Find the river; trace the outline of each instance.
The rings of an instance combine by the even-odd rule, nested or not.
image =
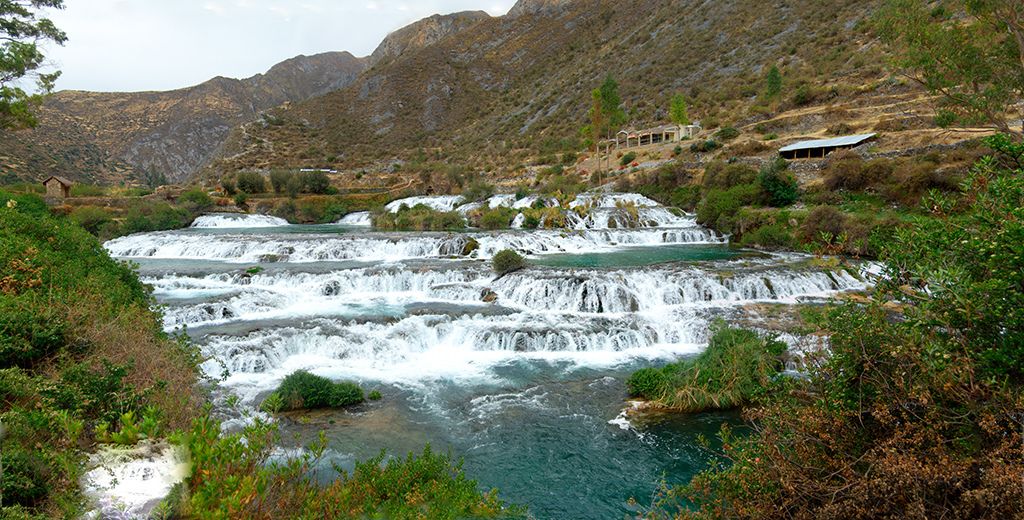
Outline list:
[[[167,331],[185,328],[208,358],[202,368],[215,381],[214,400],[229,429],[246,419],[224,404],[236,395],[242,409],[251,411],[288,374],[301,368],[336,380],[349,379],[381,392],[384,398],[347,410],[308,413],[302,420],[280,419],[286,452],[312,440],[320,429],[327,431],[331,460],[346,468],[385,449],[394,456],[421,450],[426,443],[464,459],[467,472],[485,488],[497,487],[505,500],[526,505],[537,519],[619,518],[636,511],[629,500],[648,503],[660,480],[682,484],[707,465],[708,455],[697,444],[698,435],[712,438],[723,422],[737,423],[736,413],[656,416],[632,423],[622,415],[627,399],[624,381],[632,370],[699,353],[708,340],[708,327],[713,319],[748,319],[756,306],[822,301],[841,292],[865,289],[864,276],[849,269],[816,267],[805,255],[757,253],[730,248],[727,239],[639,195],[580,197],[591,209],[586,217],[570,219],[570,230],[469,231],[462,233],[383,233],[370,230],[366,214],[349,215],[337,225],[299,226],[263,216],[208,216],[189,229],[127,236],[105,244],[113,256],[134,261],[164,310]],[[490,268],[489,257],[508,247],[527,255],[531,267],[497,279]],[[451,198],[413,200],[455,208]],[[629,229],[627,206],[638,209]]]

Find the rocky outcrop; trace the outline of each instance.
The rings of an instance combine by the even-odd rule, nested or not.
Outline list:
[[[257,119],[262,111],[290,102],[298,102],[342,88],[353,82],[365,68],[366,62],[346,52],[333,52],[311,56],[299,56],[278,64],[265,73],[241,80],[218,77],[193,87],[164,92],[110,93],[63,91],[52,96],[40,110],[40,126],[31,130],[0,133],[0,172],[6,180],[38,180],[53,174],[87,182],[112,183],[144,178],[148,175],[164,175],[170,183],[185,180],[209,161],[218,151],[232,130],[240,124]]]
[[[530,14],[549,13],[554,13],[563,9],[572,0],[519,0],[508,13],[508,17],[517,17]]]
[[[409,50],[420,49],[436,43],[444,38],[462,31],[490,17],[485,11],[466,11],[447,15],[435,15],[428,17],[396,31],[388,35],[369,57],[369,65],[373,66],[379,63],[392,60]]]

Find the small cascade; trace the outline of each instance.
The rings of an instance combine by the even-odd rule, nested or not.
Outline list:
[[[645,196],[634,193],[585,193],[577,196],[575,200],[569,203],[569,207],[573,209],[578,207],[585,206],[600,208],[616,208],[625,205],[631,205],[640,208],[649,208],[662,207],[661,204]]]
[[[336,224],[345,226],[360,227],[367,227],[372,226],[372,220],[370,212],[365,211],[348,214],[341,218]]]
[[[385,206],[385,210],[392,213],[397,213],[402,206],[412,208],[419,205],[423,205],[435,210],[447,212],[453,210],[465,200],[461,195],[440,195],[438,196],[424,196],[410,197],[393,201],[389,203]]]
[[[97,516],[101,518],[148,518],[153,509],[169,494],[173,486],[185,479],[190,471],[190,465],[181,449],[167,444],[144,441],[136,446],[130,447],[113,446],[104,448],[90,457],[89,469],[81,479],[82,490],[96,509],[85,516]]]
[[[290,224],[282,218],[266,215],[240,214],[223,213],[221,214],[211,214],[198,217],[191,225],[192,228],[213,229],[263,228],[285,226]]]

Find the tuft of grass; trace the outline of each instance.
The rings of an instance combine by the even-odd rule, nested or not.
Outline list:
[[[697,357],[683,360],[660,368],[644,368],[632,374],[626,383],[631,396],[653,401],[666,408],[686,412],[696,412],[734,408],[747,404],[766,391],[784,367],[780,357],[786,349],[785,343],[771,338],[762,337],[753,331],[728,327],[720,322],[713,325],[714,333],[707,349]]]
[[[526,259],[513,250],[506,249],[499,252],[492,258],[492,266],[495,272],[499,275],[504,275],[525,268],[527,264]]]
[[[336,383],[327,378],[315,375],[307,371],[299,370],[286,377],[275,392],[265,400],[261,406],[266,411],[281,411],[305,409],[336,408],[362,403],[365,399],[363,390],[355,383],[347,381]]]

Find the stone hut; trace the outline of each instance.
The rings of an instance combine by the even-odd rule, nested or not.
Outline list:
[[[51,176],[42,182],[46,189],[46,197],[53,199],[63,199],[70,196],[70,190],[73,182],[65,178],[57,176]]]

